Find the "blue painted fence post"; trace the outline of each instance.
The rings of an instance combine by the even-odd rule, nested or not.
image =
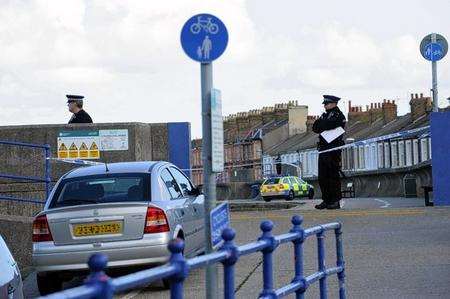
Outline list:
[[[319,279],[320,294],[320,298],[323,299],[327,299],[326,274],[325,276],[325,250],[324,237],[325,239],[324,233],[324,229],[322,228],[320,232],[315,236],[317,236],[318,254],[318,271],[322,273],[323,277]]]
[[[272,255],[278,244],[272,234],[273,224],[271,221],[268,220],[261,223],[260,228],[263,232],[261,237],[257,240],[265,241],[268,245],[262,250],[263,256],[263,290],[260,294],[260,297],[269,298],[276,298],[276,294],[273,285],[273,257]]]
[[[109,299],[113,298],[114,288],[109,277],[105,274],[104,270],[106,269],[108,260],[107,256],[103,254],[97,253],[92,255],[89,259],[88,263],[91,273],[87,278],[85,282],[88,285],[93,285],[97,290],[96,294],[94,298],[97,299]]]
[[[51,191],[51,165],[50,160],[51,156],[50,145],[46,144],[45,145],[45,176],[46,196],[46,200],[48,199]]]
[[[234,270],[234,266],[237,261],[239,257],[239,252],[233,241],[235,236],[235,231],[231,228],[225,228],[222,232],[222,237],[225,241],[220,251],[225,251],[228,253],[228,257],[222,263],[224,267],[224,299],[235,299],[234,292],[234,284],[235,286],[234,277],[235,272]]]
[[[176,274],[170,277],[171,284],[170,285],[170,293],[172,299],[183,299],[183,283],[189,272],[189,268],[187,264],[186,260],[183,255],[184,245],[184,241],[177,238],[169,242],[168,248],[171,253],[169,263],[177,268]]]
[[[304,293],[307,287],[303,272],[304,267],[303,260],[303,253],[304,231],[301,225],[304,219],[300,216],[296,215],[293,216],[291,221],[294,227],[289,231],[292,233],[296,233],[300,236],[293,241],[294,248],[295,266],[295,276],[292,282],[294,283],[301,282],[303,286],[296,291],[296,299],[304,299]]]
[[[345,262],[343,256],[343,247],[342,236],[342,232],[341,225],[339,228],[335,229],[336,243],[337,265],[338,267],[342,267],[342,271],[337,274],[338,275],[339,285],[339,297],[340,299],[344,299],[346,298],[345,285]]]

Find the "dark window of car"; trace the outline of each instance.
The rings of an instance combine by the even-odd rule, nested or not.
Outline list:
[[[280,178],[271,178],[267,179],[264,183],[264,185],[275,184],[279,184],[280,182]]]
[[[183,197],[182,191],[180,189],[177,183],[172,175],[168,170],[169,169],[163,169],[161,173],[161,178],[168,190],[172,198],[175,199]]]
[[[171,167],[170,170],[176,181],[180,187],[184,195],[184,196],[188,196],[192,194],[193,187],[191,183],[187,177],[177,169],[173,167]]]
[[[74,206],[84,204],[92,204],[118,202],[141,201],[150,201],[150,175],[140,174],[109,174],[107,175],[102,175],[74,178],[64,180],[60,183],[50,204],[50,208],[54,208],[68,206]]]

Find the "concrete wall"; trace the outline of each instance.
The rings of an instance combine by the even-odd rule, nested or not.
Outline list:
[[[170,161],[169,152],[170,147],[168,135],[168,124],[164,123],[149,124],[143,123],[99,123],[101,124],[53,125],[6,126],[0,127],[0,140],[24,142],[38,144],[49,144],[51,148],[51,156],[57,158],[57,138],[60,131],[75,131],[82,130],[87,131],[115,129],[128,129],[128,150],[112,151],[101,151],[99,161],[114,162],[154,160],[165,160]],[[39,149],[26,148],[0,144],[0,173],[28,176],[44,177],[45,163],[43,150]],[[14,180],[0,179],[0,195],[32,199],[45,199],[45,185],[40,183],[19,182]],[[39,204],[22,203],[0,200],[0,214],[10,215],[33,216],[42,208]],[[77,166],[76,165],[51,161],[51,177],[54,183],[65,173]],[[189,149],[186,155],[190,155]]]
[[[376,171],[355,173],[342,179],[342,188],[345,188],[348,182],[353,182],[355,190],[356,197],[404,197],[404,179],[406,175],[413,175],[416,179],[416,191],[418,197],[424,197],[422,186],[432,186],[432,180],[431,165],[427,163],[418,166],[406,168],[407,169],[392,171]],[[315,191],[315,198],[321,198],[321,193],[317,178],[306,181],[314,185]]]
[[[306,132],[307,128],[306,124],[307,120],[308,110],[308,106],[297,106],[289,108],[288,115],[289,133],[289,137]]]
[[[32,263],[31,257],[32,251],[32,218],[30,217],[12,216],[0,215],[0,234],[5,240],[16,261],[19,265],[23,278],[30,272]]]

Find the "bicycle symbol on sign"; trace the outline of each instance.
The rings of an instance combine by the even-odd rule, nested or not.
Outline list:
[[[202,17],[198,15],[197,19],[197,23],[193,23],[190,27],[190,29],[191,33],[196,34],[200,33],[202,29],[207,33],[213,34],[217,34],[219,30],[219,29],[218,25],[212,22],[212,18],[208,16],[207,20],[202,19]]]

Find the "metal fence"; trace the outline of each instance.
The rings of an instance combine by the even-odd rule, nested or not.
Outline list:
[[[0,178],[4,178],[14,180],[19,180],[23,181],[32,182],[45,183],[46,199],[47,199],[51,191],[50,163],[51,154],[50,150],[50,146],[47,144],[41,145],[28,143],[8,141],[0,141],[0,145],[5,145],[21,147],[42,149],[44,152],[44,158],[45,162],[44,171],[44,177],[28,176],[16,175],[12,174],[0,173]],[[41,200],[31,199],[25,199],[7,196],[0,195],[0,200],[6,200],[44,204],[45,202]]]
[[[224,286],[223,290],[224,298],[230,299],[235,297],[235,265],[241,257],[257,252],[262,252],[263,260],[263,288],[258,297],[269,299],[282,297],[295,293],[296,298],[303,298],[305,292],[311,284],[319,281],[321,299],[327,298],[327,277],[337,273],[339,284],[339,298],[345,298],[345,270],[343,254],[342,232],[340,223],[330,223],[305,229],[301,227],[303,220],[301,216],[293,216],[291,221],[293,225],[292,229],[287,233],[276,236],[272,235],[273,222],[269,221],[263,221],[260,226],[262,233],[261,237],[255,242],[239,246],[234,245],[235,232],[232,228],[223,229],[222,236],[225,242],[217,252],[189,259],[185,259],[183,255],[184,243],[181,239],[172,240],[167,247],[171,253],[169,261],[166,265],[138,272],[113,279],[109,278],[104,272],[107,266],[107,256],[98,253],[91,256],[88,262],[91,273],[86,280],[84,285],[46,296],[45,298],[112,298],[114,293],[123,292],[137,287],[141,287],[160,279],[166,278],[170,279],[170,298],[183,299],[183,283],[190,270],[200,268],[216,263],[222,263],[224,272],[223,279]],[[293,243],[295,260],[295,274],[291,283],[275,290],[273,276],[273,253],[279,245],[289,242]],[[318,271],[305,277],[303,263],[303,244],[306,239],[314,235],[317,237]],[[334,230],[336,239],[336,252],[337,258],[336,267],[326,268],[325,261],[325,248],[324,233],[330,230]]]

